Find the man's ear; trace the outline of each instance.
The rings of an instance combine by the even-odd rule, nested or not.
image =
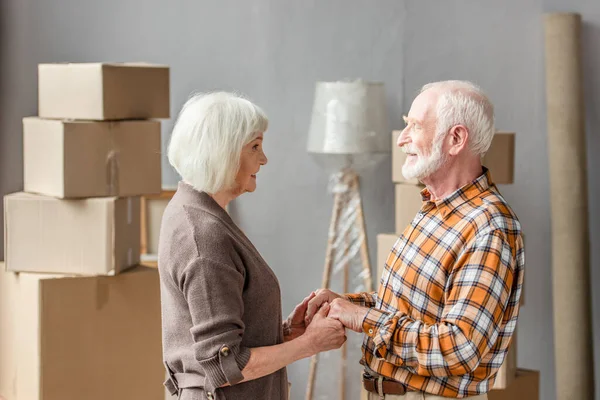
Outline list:
[[[469,135],[468,129],[463,125],[454,125],[448,133],[449,149],[449,155],[457,155],[465,149],[467,148],[468,139]]]

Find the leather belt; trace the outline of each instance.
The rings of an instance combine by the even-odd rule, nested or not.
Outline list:
[[[399,382],[391,380],[381,377],[376,378],[367,373],[363,373],[363,383],[365,390],[380,395],[390,394],[395,395],[403,395],[410,391],[411,391],[407,386]]]

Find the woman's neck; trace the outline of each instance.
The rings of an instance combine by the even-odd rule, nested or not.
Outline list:
[[[225,211],[227,206],[233,199],[237,198],[237,194],[233,193],[233,191],[228,190],[224,191],[217,192],[213,194],[209,194]]]

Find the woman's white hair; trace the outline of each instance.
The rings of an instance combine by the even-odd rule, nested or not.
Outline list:
[[[235,184],[235,178],[239,169],[242,148],[268,129],[268,119],[263,111],[250,101],[236,94],[224,92],[212,92],[193,95],[182,107],[172,132],[168,149],[168,159],[170,163],[180,175],[183,181],[191,185],[197,190],[212,194],[233,188]]]
[[[486,153],[490,146],[495,132],[494,113],[493,105],[482,90],[476,85],[467,81],[450,80],[431,83],[422,87],[421,92],[431,89],[439,91],[440,95],[438,99],[436,108],[437,118],[436,140],[438,135],[445,135],[454,125],[463,125],[469,130],[469,147],[474,154],[482,156]]]

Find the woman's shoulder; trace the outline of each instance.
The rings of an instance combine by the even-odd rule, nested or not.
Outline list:
[[[198,257],[205,257],[212,258],[226,252],[233,251],[235,238],[232,235],[227,223],[217,216],[201,208],[188,204],[176,202],[171,202],[164,211],[161,229],[161,239],[177,241],[181,245],[186,244],[195,248]]]

